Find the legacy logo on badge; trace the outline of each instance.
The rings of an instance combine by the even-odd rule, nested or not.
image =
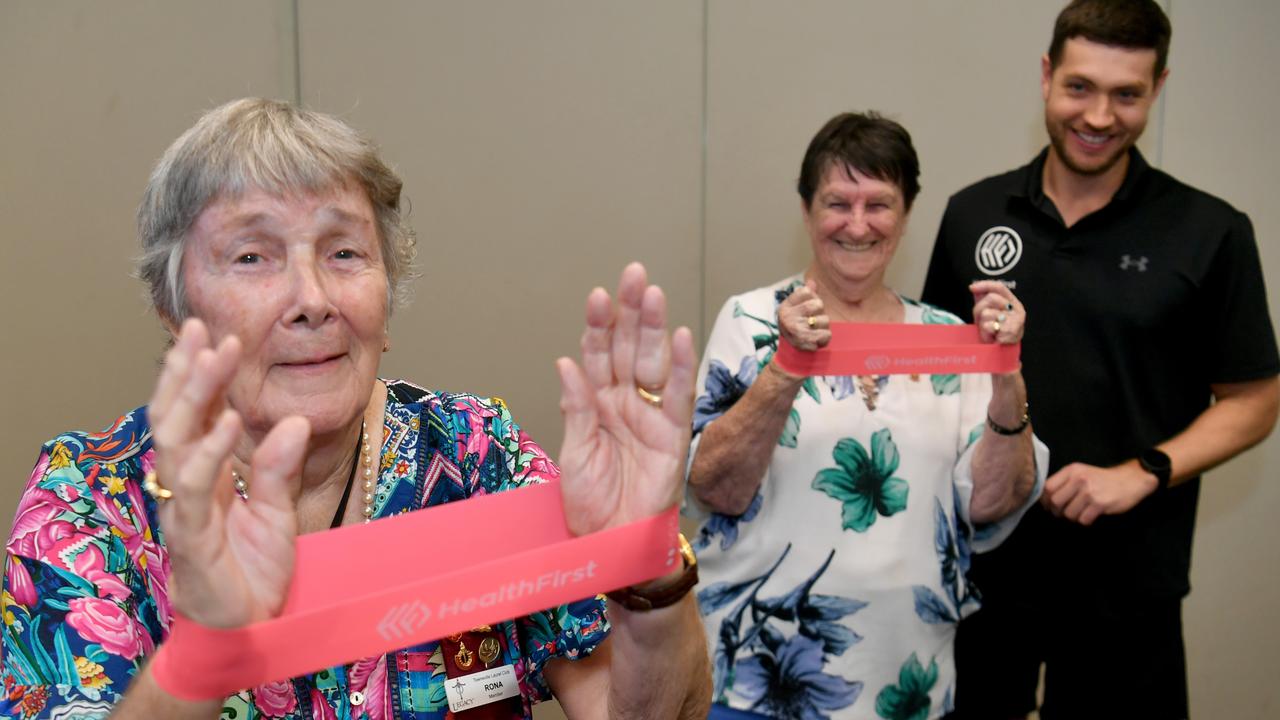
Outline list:
[[[975,251],[975,264],[985,274],[991,276],[1001,275],[1013,268],[1020,260],[1023,248],[1022,240],[1016,231],[1006,226],[996,226],[985,231],[979,239]]]

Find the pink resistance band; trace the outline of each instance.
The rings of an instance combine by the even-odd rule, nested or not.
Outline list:
[[[652,579],[671,571],[681,562],[676,543],[678,520],[676,508],[642,520],[575,538],[566,528],[559,483],[547,483],[441,505],[369,523],[300,536],[297,543],[294,578],[281,616],[235,630],[208,628],[176,614],[168,638],[153,657],[150,672],[160,688],[185,700],[220,699],[238,691],[433,640]],[[432,570],[438,558],[446,570]]]
[[[895,323],[832,323],[832,339],[827,346],[816,351],[803,351],[781,339],[775,358],[784,370],[798,376],[824,376],[916,374],[1002,373],[1016,371],[1020,366],[1020,344],[983,343],[979,341],[979,331],[976,325],[930,325]]]

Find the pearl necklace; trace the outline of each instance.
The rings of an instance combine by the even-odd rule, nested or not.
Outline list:
[[[347,496],[355,476],[356,463],[363,466],[362,474],[363,504],[362,513],[366,524],[373,518],[376,486],[377,480],[374,476],[372,464],[372,456],[366,422],[362,419],[359,445],[357,458],[353,459],[353,467],[339,509],[339,514],[345,509]],[[236,492],[242,500],[248,500],[248,481],[233,468],[231,472]],[[335,523],[340,524],[341,518],[335,516]]]

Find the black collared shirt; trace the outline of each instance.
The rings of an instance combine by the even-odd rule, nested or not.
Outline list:
[[[999,279],[1009,284],[1029,312],[1021,356],[1035,432],[1051,448],[1051,473],[1074,461],[1104,466],[1118,464],[1185,429],[1211,402],[1210,384],[1239,382],[1275,376],[1280,368],[1256,244],[1248,218],[1224,202],[1150,167],[1136,149],[1132,150],[1126,177],[1110,203],[1068,228],[1041,185],[1047,148],[1029,165],[971,186],[952,196],[944,213],[921,299],[970,318],[974,301],[966,286],[976,279]],[[1199,478],[1150,497],[1124,516],[1105,516],[1088,529],[1034,510],[1004,547],[974,567],[980,583],[994,591],[1033,580],[1032,585],[1056,596],[1064,587],[1092,586],[1103,603],[1123,595],[1178,596],[1186,593]]]

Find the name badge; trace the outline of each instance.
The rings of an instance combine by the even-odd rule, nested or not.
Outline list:
[[[460,677],[448,679],[446,683],[446,692],[450,710],[456,712],[480,706],[519,695],[519,686],[513,666],[509,664],[500,667],[481,671]]]

